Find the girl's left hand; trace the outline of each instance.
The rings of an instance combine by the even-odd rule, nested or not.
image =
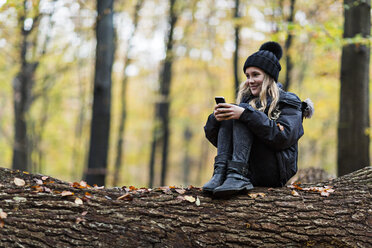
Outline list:
[[[214,113],[215,118],[219,121],[233,119],[239,119],[244,110],[245,109],[241,107],[233,104],[223,103],[219,103],[221,104],[216,105]]]

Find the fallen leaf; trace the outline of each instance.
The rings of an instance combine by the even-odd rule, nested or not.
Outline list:
[[[123,195],[118,197],[117,200],[125,200],[129,201],[133,200],[133,196],[131,194],[127,193]]]
[[[180,194],[183,194],[187,191],[184,189],[175,189],[176,192]]]
[[[22,179],[18,178],[14,178],[14,181],[15,185],[20,186],[24,186],[25,185],[25,181]]]
[[[33,192],[43,192],[44,191],[43,187],[39,185],[36,185],[31,187],[32,188],[36,191]]]
[[[42,185],[43,183],[43,181],[39,179],[35,178],[33,180],[37,183],[35,184]]]
[[[196,206],[200,206],[200,199],[197,197],[195,202]]]
[[[52,192],[50,188],[44,187],[44,191],[50,193]]]
[[[0,228],[3,228],[5,223],[4,222],[3,220],[0,220]]]
[[[137,190],[137,188],[133,186],[129,186],[129,190],[132,191]]]
[[[292,190],[291,193],[293,196],[300,196],[298,192],[294,190]]]
[[[85,197],[90,198],[92,197],[92,194],[88,192],[85,192]]]
[[[41,177],[42,180],[46,180],[50,177],[46,176]]]
[[[77,197],[75,199],[75,203],[79,205],[82,205],[83,203],[82,199],[81,199]]]
[[[67,196],[74,195],[74,193],[69,191],[64,191],[60,194],[63,196]]]
[[[0,219],[4,219],[7,218],[7,213],[5,212],[1,209],[0,210]]]
[[[88,212],[89,211],[85,211],[80,214],[83,216],[85,216]]]
[[[250,197],[254,199],[258,197],[259,196],[255,193],[250,193],[248,194],[249,196]]]
[[[177,187],[173,186],[169,186],[170,189],[175,189]]]
[[[267,195],[264,193],[249,193],[248,195],[252,198],[254,199],[258,197],[264,197]]]
[[[22,172],[25,174],[29,174],[29,172],[25,171]]]
[[[192,203],[196,201],[196,199],[192,196],[186,195],[185,197],[184,195],[184,199]]]
[[[75,224],[79,224],[80,222],[84,221],[84,218],[78,217],[77,217],[75,222],[77,223]]]
[[[330,193],[326,191],[323,191],[320,193],[321,195],[322,196],[328,197],[330,194]]]
[[[86,182],[82,180],[83,181],[80,181],[79,185],[80,183],[80,188],[87,188],[87,183]]]
[[[95,184],[92,186],[96,189],[104,189],[104,186],[99,186],[96,184]]]

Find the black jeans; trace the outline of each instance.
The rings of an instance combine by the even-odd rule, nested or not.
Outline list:
[[[232,160],[237,162],[241,162],[247,164],[249,159],[251,148],[253,141],[253,136],[252,132],[248,129],[244,123],[238,120],[226,120],[221,122],[219,130],[217,142],[217,155],[223,155],[232,156]]]

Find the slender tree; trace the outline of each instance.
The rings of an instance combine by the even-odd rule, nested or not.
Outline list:
[[[149,187],[153,186],[155,171],[156,150],[161,147],[161,172],[160,181],[161,185],[165,185],[168,162],[169,127],[169,107],[170,105],[169,98],[172,76],[172,67],[174,58],[173,53],[173,33],[178,17],[175,10],[176,0],[169,0],[169,14],[168,18],[169,28],[167,35],[166,50],[166,55],[160,74],[160,82],[159,101],[155,105],[155,122],[154,120],[153,139],[151,144],[150,167]]]
[[[33,1],[31,5],[29,0],[24,0],[21,6],[17,7],[18,29],[20,34],[19,55],[20,68],[13,81],[14,126],[14,139],[12,165],[13,169],[26,170],[31,170],[31,155],[33,150],[39,153],[37,145],[40,144],[41,134],[34,134],[32,138],[30,135],[30,130],[34,130],[35,123],[31,124],[29,111],[33,103],[40,97],[44,97],[53,84],[50,81],[50,75],[44,75],[43,80],[40,80],[42,84],[42,89],[38,92],[34,92],[34,87],[36,83],[35,77],[36,71],[40,64],[41,59],[46,55],[48,45],[51,39],[50,32],[46,32],[44,39],[40,39],[41,32],[38,32],[39,28],[40,20],[44,17],[48,18],[47,28],[49,31],[53,28],[52,16],[54,12],[54,1],[52,1],[53,7],[51,13],[45,13],[41,12],[40,1]],[[41,125],[45,124],[46,118],[41,120]]]
[[[338,130],[338,175],[340,176],[364,167],[370,164],[369,151],[369,88],[369,71],[370,49],[369,44],[352,43],[344,45],[342,49],[341,68],[341,80],[340,103]],[[352,38],[360,35],[363,37],[370,37],[371,25],[371,1],[344,0],[344,38]]]
[[[292,57],[290,53],[290,49],[292,45],[293,35],[290,29],[288,29],[288,32],[284,47],[286,54],[286,71],[285,78],[284,91],[288,91],[290,86],[292,82],[292,75],[291,77],[293,66]],[[287,19],[287,24],[289,25],[293,24],[294,16],[294,12],[295,0],[291,0],[290,3],[290,11],[289,15]]]
[[[121,99],[120,104],[120,121],[117,139],[116,152],[115,167],[114,174],[113,185],[117,185],[119,180],[120,171],[122,164],[124,152],[124,142],[125,126],[127,118],[127,93],[128,77],[126,74],[126,70],[131,63],[131,58],[129,57],[129,53],[133,47],[133,37],[137,29],[138,24],[139,20],[139,12],[143,4],[144,0],[138,0],[135,6],[133,20],[133,30],[128,41],[128,47],[125,54],[123,74],[123,78],[121,86],[120,99]]]
[[[97,43],[96,48],[95,77],[94,75],[94,93],[90,140],[90,146],[88,162],[88,167],[85,173],[85,178],[88,183],[93,184],[104,185],[107,167],[107,163],[109,140],[110,121],[111,111],[111,77],[114,54],[114,39],[113,16],[113,0],[97,0],[96,34]]]
[[[235,48],[233,56],[234,82],[235,89],[234,91],[235,95],[235,99],[237,97],[237,93],[239,89],[240,81],[239,76],[240,72],[239,67],[240,69],[239,62],[239,50],[240,40],[239,36],[240,28],[239,20],[240,16],[239,10],[240,6],[240,0],[235,0],[234,15],[235,26],[234,31],[235,38],[234,39],[235,44]]]

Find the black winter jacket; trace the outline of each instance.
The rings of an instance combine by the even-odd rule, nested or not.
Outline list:
[[[254,135],[249,161],[249,166],[250,178],[254,186],[263,186],[272,187],[283,186],[297,171],[298,141],[304,133],[302,123],[302,102],[295,94],[284,91],[280,89],[279,108],[281,112],[278,120],[270,120],[267,115],[268,108],[263,112],[256,110],[247,103],[249,99],[245,99],[238,105],[245,108],[239,120],[245,123]],[[217,146],[218,131],[220,124],[211,113],[204,128],[205,134],[208,140],[215,146]]]

